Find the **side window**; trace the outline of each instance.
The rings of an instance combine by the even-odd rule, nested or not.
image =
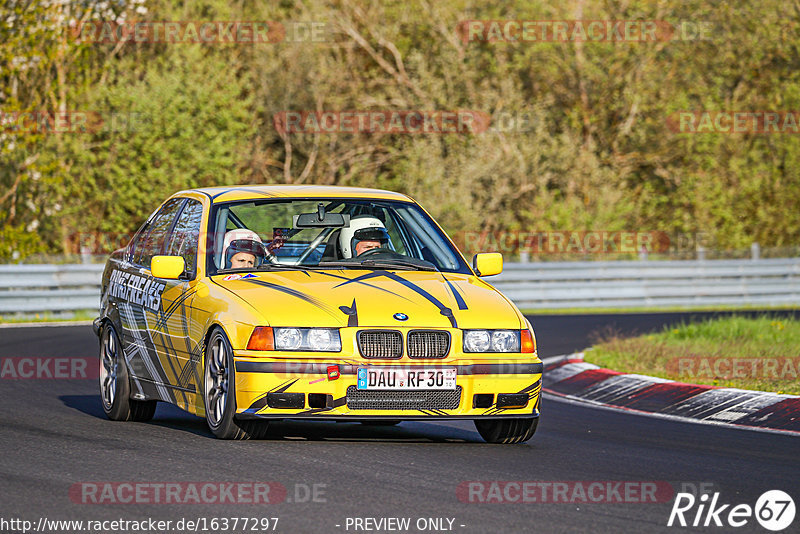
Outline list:
[[[135,263],[140,263],[142,254],[142,250],[149,231],[149,223],[146,221],[135,235],[134,239],[129,246],[128,261]]]
[[[389,235],[395,250],[397,252],[404,255],[409,255],[406,249],[404,241],[392,213],[387,210],[383,209],[384,213],[384,225]]]
[[[162,254],[165,248],[165,244],[169,238],[168,234],[179,209],[184,200],[180,198],[169,200],[161,209],[151,222],[148,234],[142,248],[141,256],[137,255],[138,263],[145,267],[149,268],[153,256]]]
[[[167,254],[177,256],[183,256],[186,267],[186,272],[191,274],[196,271],[197,261],[197,253],[203,208],[200,202],[193,200],[188,200],[181,213],[176,223]]]

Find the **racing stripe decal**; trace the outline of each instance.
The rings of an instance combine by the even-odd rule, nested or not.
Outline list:
[[[295,380],[291,380],[283,385],[270,391],[270,393],[282,393],[284,392],[297,382],[300,379],[293,379]]]
[[[262,395],[255,400],[245,412],[246,413],[256,413],[267,406],[267,397],[268,393],[282,393],[289,389],[292,385],[298,381],[298,379],[290,380]]]
[[[530,400],[537,396],[536,406],[534,406],[534,410],[538,410],[540,400],[541,384],[541,379],[517,393],[529,393],[528,400]],[[511,409],[520,409],[518,408],[497,408],[496,405],[485,411],[482,415],[496,415]]]
[[[521,408],[498,408],[494,406],[485,411],[482,415],[486,416],[497,415],[502,413],[508,410],[515,410]],[[537,397],[536,405],[534,406],[534,410],[538,410],[540,400],[541,396],[540,395],[541,388],[540,386],[531,391],[528,397],[529,401],[535,397]]]
[[[352,283],[356,283],[368,279],[379,277],[385,277],[395,281],[409,288],[425,298],[430,302],[439,308],[441,314],[449,319],[452,327],[457,329],[457,322],[451,309],[447,307],[435,297],[422,288],[410,281],[392,272],[384,270],[377,270],[346,281],[334,287],[337,288]]]
[[[196,290],[188,290],[190,291],[185,291],[164,311],[159,310],[158,319],[153,328],[158,331],[165,329],[168,320],[183,303],[187,299],[196,293]]]
[[[468,306],[460,293],[456,288],[454,284],[443,275],[442,276],[445,281],[446,281],[448,286],[452,292],[456,302],[459,310],[467,310]]]
[[[344,314],[348,315],[348,327],[358,327],[358,317],[356,305],[356,301],[354,298],[351,307],[343,306],[338,307]]]
[[[541,378],[529,386],[517,392],[517,394],[520,394],[529,392],[541,386],[541,382],[542,382]]]
[[[127,302],[119,302],[118,306],[124,334],[131,336],[129,343],[122,341],[123,353],[128,364],[132,379],[140,393],[145,393],[138,378],[151,382],[155,389],[155,393],[159,399],[174,403],[175,399],[168,388],[164,386],[167,381],[160,364],[156,364],[150,356],[155,353],[150,330],[147,321],[147,317],[142,308],[135,308]],[[137,366],[132,365],[132,360],[141,361],[146,372],[149,376],[137,376],[136,372]]]
[[[411,300],[401,295],[390,290],[361,281],[357,279],[349,278],[344,276],[338,275],[322,270],[315,270],[314,273],[327,276],[332,277],[349,282],[349,281],[353,281],[368,287],[384,292],[411,302]]]
[[[447,307],[432,295],[422,288],[394,273],[389,272],[385,272],[388,277],[402,284],[416,292],[427,299],[433,304],[439,308],[441,314],[449,319],[452,327],[457,328],[457,322],[451,309]]]
[[[254,284],[288,294],[311,304],[325,311],[337,319],[341,319],[328,305],[316,298],[294,289],[275,284],[262,280],[250,278],[242,278],[241,281]]]
[[[188,315],[186,311],[186,301],[196,293],[195,289],[183,291],[169,306],[166,310],[160,310],[156,315],[157,320],[151,333],[151,339],[155,332],[160,336],[161,344],[170,370],[175,379],[174,385],[169,380],[165,384],[172,388],[172,392],[177,401],[180,394],[182,401],[179,405],[187,406],[191,403],[187,394],[196,393],[196,387],[191,380],[198,375],[196,368],[199,358],[194,358],[189,343],[189,335]],[[178,333],[169,331],[169,321],[178,309],[183,313],[179,316],[185,348],[189,358],[181,358],[174,344],[173,337]],[[184,359],[186,363],[183,366],[179,365]]]

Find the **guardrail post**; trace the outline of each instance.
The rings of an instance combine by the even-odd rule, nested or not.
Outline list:
[[[706,260],[706,250],[704,246],[700,245],[697,248],[697,260],[702,261]]]
[[[751,259],[754,260],[758,260],[760,256],[760,247],[759,243],[755,242],[751,244]]]

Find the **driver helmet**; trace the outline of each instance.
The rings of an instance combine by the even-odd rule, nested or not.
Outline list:
[[[266,250],[259,236],[253,231],[246,229],[236,229],[229,231],[225,234],[223,248],[224,264],[224,268],[231,268],[233,256],[241,252],[252,254],[255,258],[255,266],[258,267],[266,256]]]
[[[356,252],[356,245],[362,241],[375,241],[379,242],[381,248],[386,248],[390,243],[390,238],[382,222],[377,218],[370,216],[361,216],[351,219],[349,227],[342,228],[340,232],[339,241],[340,248],[344,259],[349,259],[357,256]]]

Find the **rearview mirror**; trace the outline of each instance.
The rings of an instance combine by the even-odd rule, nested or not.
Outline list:
[[[183,273],[185,269],[185,262],[183,257],[179,256],[153,256],[151,263],[151,273],[154,278],[169,279],[178,279]]]
[[[478,253],[473,258],[473,268],[480,277],[500,274],[503,269],[503,259],[501,253]]]
[[[320,203],[316,212],[312,213],[304,213],[293,216],[293,228],[340,228],[349,226],[350,218],[349,214],[330,213],[326,212],[324,205]]]

